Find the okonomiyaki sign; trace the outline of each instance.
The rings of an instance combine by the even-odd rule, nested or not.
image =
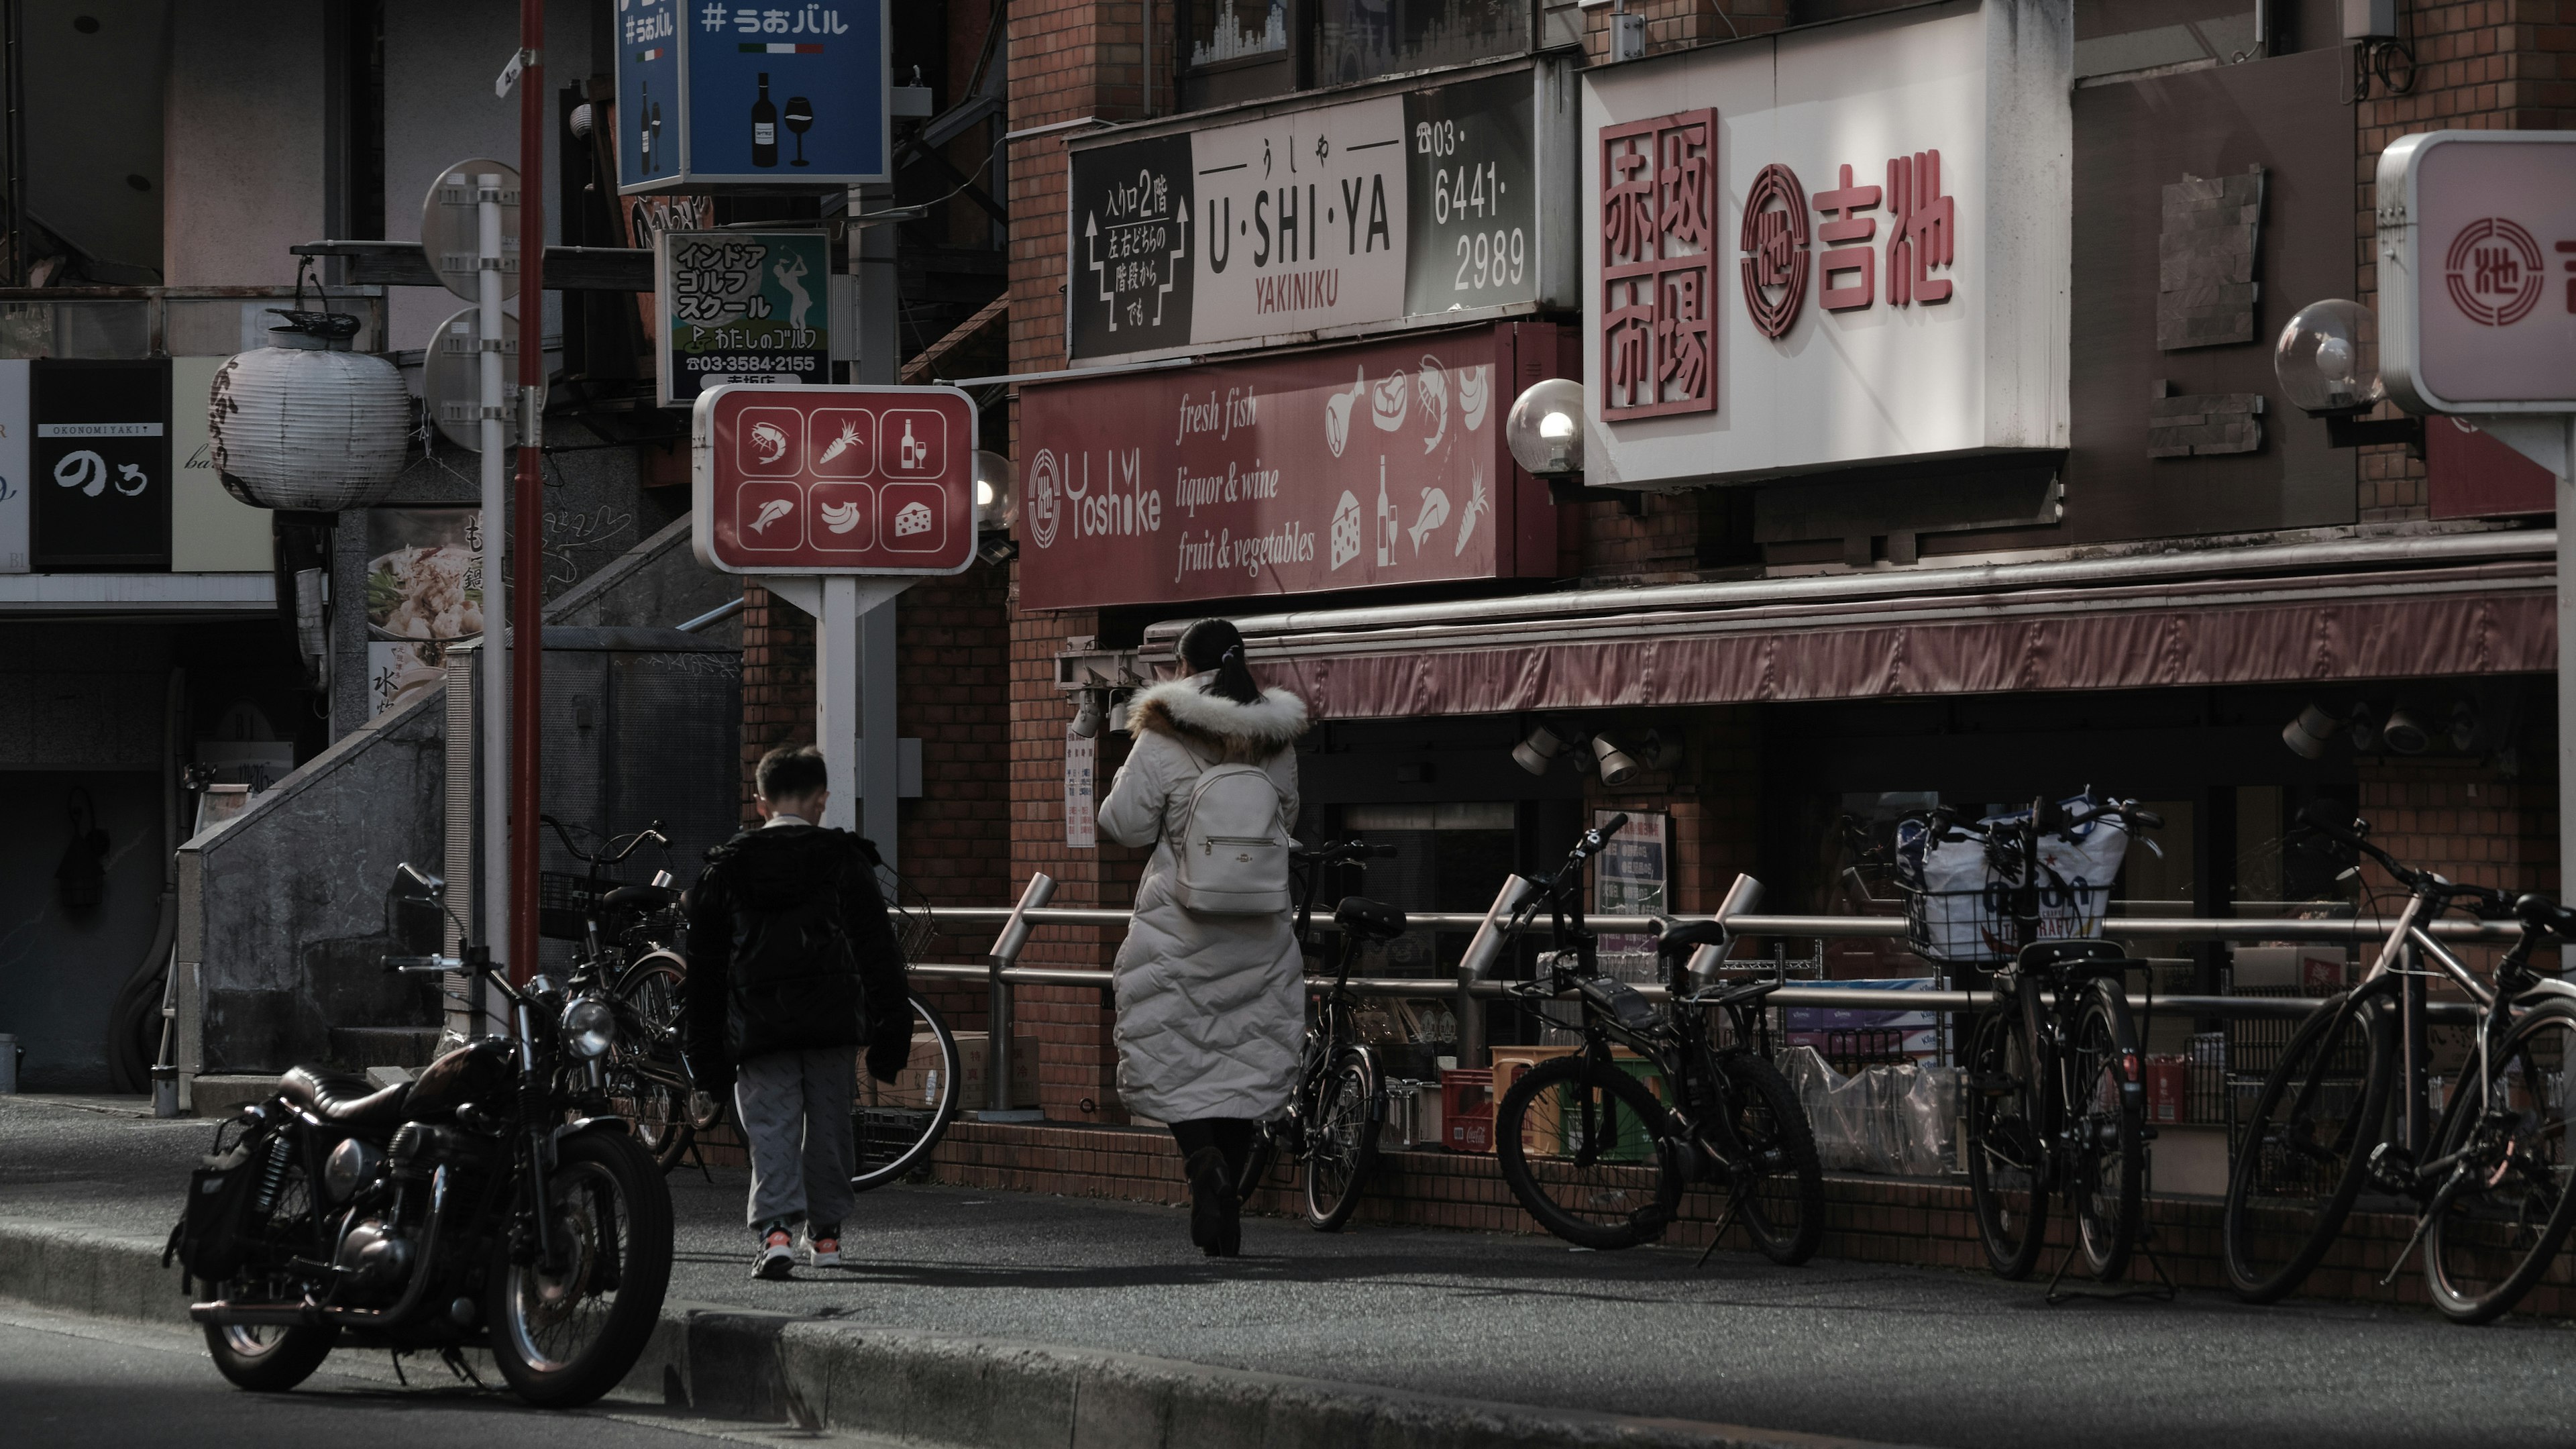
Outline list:
[[[1041,609],[1313,592],[1511,573],[1515,474],[1500,440],[1509,370],[1495,332],[1486,330],[1281,359],[1027,387],[1021,401],[1022,604]]]

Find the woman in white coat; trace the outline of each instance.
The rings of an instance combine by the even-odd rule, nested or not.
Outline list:
[[[1281,819],[1293,822],[1299,805],[1294,743],[1307,727],[1305,704],[1283,689],[1260,690],[1244,664],[1242,638],[1231,622],[1202,619],[1183,635],[1178,652],[1192,676],[1159,684],[1135,696],[1129,719],[1133,748],[1096,815],[1100,832],[1121,845],[1154,846],[1138,890],[1133,921],[1114,965],[1121,1096],[1129,1110],[1168,1123],[1184,1155],[1192,1195],[1192,1240],[1210,1256],[1231,1256],[1240,1249],[1236,1183],[1249,1157],[1258,1123],[1286,1107],[1299,1070],[1305,1030],[1303,961],[1286,912],[1258,916],[1198,914],[1184,908],[1177,894],[1172,850],[1199,774],[1220,762],[1262,766],[1281,795]]]

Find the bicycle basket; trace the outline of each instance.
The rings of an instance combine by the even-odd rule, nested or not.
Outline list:
[[[577,941],[585,939],[587,922],[597,916],[600,896],[617,883],[610,881],[593,881],[585,875],[547,871],[539,873],[539,935],[547,939]]]
[[[1946,963],[1990,964],[2012,960],[2020,937],[2013,911],[2014,885],[1994,870],[1979,840],[1938,841],[1923,822],[1908,821],[1899,826],[1896,883],[1905,895],[1909,945],[1928,960]],[[2095,827],[2080,841],[2056,834],[2041,839],[2036,923],[2032,940],[2098,936],[2125,849],[2126,832]]]

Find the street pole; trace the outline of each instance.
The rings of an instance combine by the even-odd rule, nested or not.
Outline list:
[[[510,962],[510,859],[505,847],[510,809],[511,731],[508,630],[500,626],[508,520],[506,403],[508,385],[504,370],[502,175],[485,171],[474,176],[479,227],[477,316],[481,451],[479,456],[486,623],[481,644],[482,818],[485,824],[480,873],[480,929],[475,933],[499,962]],[[476,1032],[490,1029],[480,1010],[481,977],[474,978]]]
[[[519,354],[519,438],[510,619],[517,646],[511,650],[513,741],[510,782],[514,796],[509,839],[512,884],[509,970],[513,981],[524,982],[534,972],[538,955],[538,927],[541,754],[539,707],[541,699],[543,546],[542,437],[539,399],[545,382],[542,265],[546,236],[542,167],[546,134],[543,58],[544,0],[521,0],[521,258],[521,344]]]

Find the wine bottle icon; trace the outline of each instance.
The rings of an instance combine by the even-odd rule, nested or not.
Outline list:
[[[776,141],[778,113],[769,93],[769,73],[758,73],[758,91],[751,110],[751,163],[756,168],[774,168],[778,163],[778,150]]]
[[[814,114],[810,100],[802,95],[788,98],[782,114],[783,123],[795,137],[795,154],[790,164],[796,168],[810,165],[802,150],[803,137],[813,124]]]
[[[927,445],[914,437],[912,421],[907,419],[904,425],[904,432],[899,444],[899,454],[902,468],[908,471],[918,470],[926,459]]]

